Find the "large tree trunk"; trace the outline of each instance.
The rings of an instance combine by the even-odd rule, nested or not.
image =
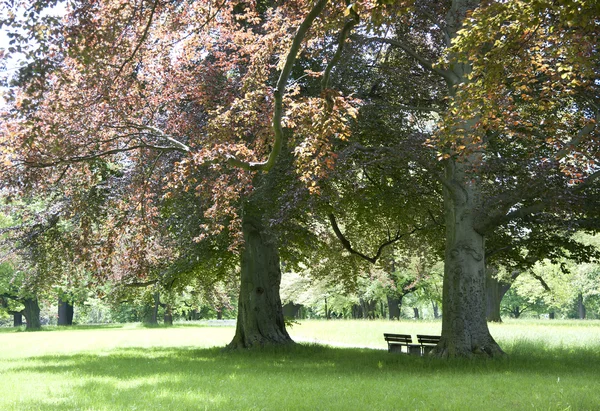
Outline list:
[[[482,221],[485,217],[482,208],[482,199],[478,177],[472,171],[478,164],[483,147],[473,141],[478,118],[459,118],[451,121],[452,133],[463,138],[467,147],[465,151],[452,156],[446,160],[443,193],[446,230],[445,265],[443,288],[443,298],[442,337],[438,345],[431,353],[443,357],[471,356],[475,354],[490,356],[504,354],[491,336],[486,319],[486,306],[485,243]],[[446,18],[449,41],[456,36],[469,12],[479,6],[479,0],[453,0]],[[451,99],[455,98],[458,85],[468,81],[468,75],[471,70],[469,64],[458,61],[451,54],[449,68],[452,74],[445,73]]]
[[[58,326],[71,326],[73,322],[74,308],[72,304],[68,301],[63,301],[63,299],[59,297],[58,306]]]
[[[22,312],[26,320],[26,330],[32,331],[41,329],[40,310],[37,298],[29,298],[21,300],[25,307]]]
[[[484,236],[475,230],[481,202],[477,180],[465,172],[466,165],[451,159],[446,162],[446,180],[447,184],[444,188],[444,198],[446,234],[445,268],[443,286],[443,301],[444,313],[442,321],[442,338],[433,353],[445,357],[465,356],[469,357],[476,353],[491,356],[503,353],[490,334],[486,319],[486,308],[485,241]]]
[[[246,209],[243,217],[242,228],[245,243],[241,258],[241,279],[236,334],[228,347],[232,349],[257,347],[268,345],[280,345],[294,343],[286,330],[279,291],[280,289],[281,275],[279,255],[275,238],[264,226],[260,218],[251,214],[260,214],[260,210]]]
[[[13,325],[14,327],[18,327],[23,325],[23,317],[22,313],[14,313],[13,316]]]
[[[504,296],[511,286],[510,284],[506,284],[500,283],[494,275],[488,274],[486,284],[486,299],[487,303],[486,310],[486,317],[488,322],[502,322],[500,312],[501,302]]]

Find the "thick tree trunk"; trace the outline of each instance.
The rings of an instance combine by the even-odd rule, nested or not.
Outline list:
[[[38,303],[37,298],[29,298],[21,300],[25,307],[22,312],[26,320],[26,330],[32,331],[41,329],[40,313],[40,309]]]
[[[443,301],[444,313],[442,321],[442,337],[440,343],[432,353],[443,357],[470,356],[477,354],[492,356],[503,353],[490,334],[486,319],[485,238],[475,229],[480,209],[481,200],[476,178],[469,177],[465,171],[466,166],[451,159],[446,163],[446,179],[448,186],[444,187],[444,198],[446,234],[445,268],[443,286]]]
[[[58,306],[58,326],[71,326],[73,322],[74,308],[72,304],[68,301],[63,301],[63,299],[59,297]]]
[[[387,298],[389,317],[390,320],[398,319],[400,318],[401,308],[402,298],[394,297],[392,297],[388,295]]]
[[[20,313],[14,313],[13,316],[13,325],[14,327],[18,327],[23,325],[23,315]]]
[[[510,284],[506,284],[500,283],[496,277],[488,273],[486,281],[486,317],[488,322],[502,322],[500,312],[501,302],[503,297],[510,288]]]
[[[257,210],[247,210],[242,220],[242,229],[244,237],[244,249],[241,256],[241,279],[236,333],[228,348],[232,349],[258,347],[268,345],[280,345],[293,343],[285,327],[282,305],[279,292],[281,279],[280,263],[276,240],[270,232],[264,227],[260,217],[255,217],[251,213],[257,214]]]
[[[577,302],[578,314],[578,318],[581,319],[585,319],[586,317],[586,308],[583,302],[583,297],[582,293],[579,293],[578,296]]]

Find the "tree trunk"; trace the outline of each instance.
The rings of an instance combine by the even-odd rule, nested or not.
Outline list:
[[[359,319],[364,318],[362,305],[358,304],[353,304],[352,309],[352,318],[355,319]]]
[[[13,325],[14,327],[18,327],[23,325],[23,317],[22,313],[14,313],[13,316]]]
[[[579,293],[578,296],[577,302],[578,314],[578,318],[581,319],[585,319],[586,317],[586,308],[583,302],[583,298],[582,293]]]
[[[297,319],[302,318],[301,314],[301,310],[302,306],[303,305],[290,302],[283,306],[283,309],[284,317],[291,318],[295,318]]]
[[[389,319],[391,320],[396,319],[400,319],[401,309],[402,298],[394,297],[392,297],[388,295],[387,298],[388,305]]]
[[[446,184],[444,188],[444,199],[446,235],[445,268],[443,286],[443,301],[444,313],[442,321],[442,338],[433,353],[442,357],[470,356],[477,354],[491,356],[504,354],[490,334],[486,319],[485,237],[475,230],[481,203],[479,188],[476,177],[468,176],[465,170],[467,166],[450,158],[446,164]]]
[[[261,214],[261,210],[254,210],[246,209],[243,217],[242,228],[245,243],[241,256],[241,279],[236,333],[228,348],[232,349],[247,348],[269,345],[280,345],[293,343],[285,327],[282,305],[279,292],[281,279],[280,261],[276,242],[274,237],[263,225],[261,219],[251,214]]]
[[[433,301],[432,300],[432,304],[434,319],[438,319],[440,317],[439,314],[439,307],[437,302]]]
[[[156,291],[153,295],[153,304],[150,312],[148,316],[146,313],[146,317],[144,321],[146,323],[144,324],[153,325],[158,325],[158,312],[160,304],[160,293]]]
[[[173,321],[172,308],[171,304],[166,304],[165,306],[165,310],[163,320],[165,325],[173,326]]]
[[[418,319],[420,318],[419,314],[419,310],[418,307],[413,307],[414,317],[414,319]]]
[[[486,318],[488,322],[502,322],[500,313],[501,309],[501,302],[504,296],[511,286],[510,284],[501,284],[494,275],[488,274],[486,281]]]
[[[552,310],[549,314],[549,319],[555,319],[555,312],[553,311]]]
[[[41,329],[40,310],[37,298],[28,298],[21,300],[25,307],[22,313],[26,320],[26,330],[33,331]]]
[[[58,305],[58,326],[71,326],[73,321],[74,309],[73,305],[69,301],[65,301],[61,298],[59,298]]]

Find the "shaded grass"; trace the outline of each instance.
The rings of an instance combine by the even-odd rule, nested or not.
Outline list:
[[[229,341],[234,331],[231,327],[183,327],[170,329],[148,329],[138,328],[75,330],[71,332],[21,333],[0,335],[0,409],[117,410],[273,409],[306,410],[436,410],[545,409],[549,410],[578,409],[584,410],[597,409],[600,402],[600,342],[583,346],[552,344],[522,338],[506,339],[504,348],[509,354],[508,358],[494,361],[442,360],[388,354],[385,350],[338,348],[309,344],[240,352],[223,352],[220,347]],[[356,328],[358,337],[372,322],[346,322],[346,335]],[[17,337],[21,344],[8,349],[4,344]],[[304,324],[304,333],[311,327],[320,328],[322,324]]]

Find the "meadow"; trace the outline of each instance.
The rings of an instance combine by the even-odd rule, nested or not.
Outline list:
[[[439,334],[442,323],[422,321],[315,321],[303,321],[291,328],[290,333],[299,344],[293,347],[227,353],[221,349],[234,335],[234,326],[214,326],[209,323],[180,324],[169,328],[148,328],[135,324],[90,327],[56,328],[49,327],[40,332],[22,332],[11,329],[0,329],[0,410],[347,410],[589,410],[600,409],[600,321],[513,321],[491,326],[492,333],[508,354],[506,358],[497,360],[442,360],[387,353],[382,332],[422,333]]]

